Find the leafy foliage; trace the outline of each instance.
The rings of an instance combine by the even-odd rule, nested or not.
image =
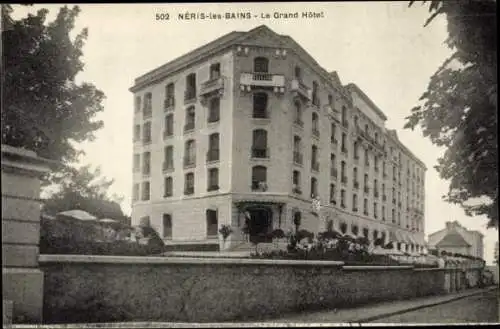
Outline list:
[[[101,177],[101,172],[99,167],[92,170],[89,164],[78,169],[66,166],[60,171],[54,174],[52,179],[55,185],[59,186],[59,191],[52,194],[45,202],[43,210],[47,214],[54,215],[62,211],[77,209],[83,210],[88,212],[99,218],[111,218],[124,221],[126,217],[122,211],[119,204],[122,201],[116,196],[110,197],[107,195],[109,187],[113,184],[113,180],[111,180]]]
[[[445,15],[447,19],[449,36],[446,43],[453,53],[432,76],[426,91],[421,97],[422,104],[413,108],[404,127],[414,129],[417,125],[421,128],[424,136],[429,138],[435,144],[446,148],[444,155],[440,158],[435,168],[442,178],[450,181],[449,191],[443,198],[448,202],[461,205],[468,216],[485,215],[489,219],[488,227],[498,227],[497,120],[497,71],[496,2],[491,0],[469,0],[465,1],[430,1],[429,10],[432,14],[424,25],[430,24],[437,15]],[[489,201],[472,204],[478,197]]]
[[[2,143],[35,151],[40,156],[64,163],[74,162],[83,151],[75,149],[74,143],[94,140],[94,132],[103,127],[103,122],[94,118],[103,108],[104,94],[93,85],[85,82],[78,84],[76,80],[77,74],[83,70],[84,64],[81,59],[83,46],[88,34],[87,29],[82,30],[74,39],[70,37],[80,10],[77,5],[72,8],[62,7],[54,21],[46,24],[48,9],[41,9],[35,15],[31,14],[24,18],[17,20],[11,18],[12,7],[8,5],[2,5],[2,19],[4,23],[2,35],[3,50],[2,105],[1,117]]]
[[[225,224],[220,227],[219,232],[222,236],[223,240],[226,241],[226,240],[230,235],[233,231],[233,230],[230,225],[225,225]]]

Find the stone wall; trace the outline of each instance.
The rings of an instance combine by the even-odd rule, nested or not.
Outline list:
[[[38,247],[40,236],[40,183],[39,176],[48,171],[48,161],[37,157],[34,152],[2,145],[1,149],[2,157],[1,176],[2,182],[2,275],[3,280],[2,291],[2,298],[13,312],[12,319],[16,321],[29,322],[41,322],[42,316],[43,275],[38,266]]]
[[[41,255],[40,262],[45,275],[44,288],[44,319],[46,323],[130,321],[218,322],[223,321],[261,319],[282,313],[313,309],[350,307],[378,301],[399,300],[445,293],[445,274],[453,270],[436,269],[430,270],[414,270],[411,266],[387,267],[364,267],[342,266],[342,262],[314,261],[291,261],[236,259],[191,259],[181,258],[51,255]]]

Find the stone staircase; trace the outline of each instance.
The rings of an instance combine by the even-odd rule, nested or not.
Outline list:
[[[280,244],[272,243],[259,243],[256,249],[260,252],[268,252],[275,251],[279,249],[286,250],[286,243],[278,243]],[[236,243],[230,248],[230,251],[236,251],[240,252],[244,251],[247,252],[255,252],[256,248],[252,243],[243,241],[242,242]]]

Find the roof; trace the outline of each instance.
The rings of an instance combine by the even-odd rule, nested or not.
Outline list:
[[[400,141],[398,137],[397,132],[395,129],[387,129],[387,135],[405,152],[411,157],[415,160],[420,163],[424,170],[428,170],[425,164],[417,157]]]
[[[385,114],[383,112],[357,85],[353,83],[349,83],[346,87],[352,92],[354,92],[360,95],[363,100],[368,103],[368,104],[375,112],[379,117],[385,121],[387,118]]]
[[[471,246],[464,238],[461,234],[455,231],[447,234],[435,245],[438,247],[460,247],[464,246],[469,247]]]

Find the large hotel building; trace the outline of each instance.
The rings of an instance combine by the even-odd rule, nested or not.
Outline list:
[[[385,128],[386,115],[354,84],[342,85],[336,72],[327,72],[304,49],[288,36],[277,34],[264,25],[246,32],[231,32],[136,79],[130,90],[134,95],[133,188],[132,223],[136,224],[147,218],[153,227],[171,244],[192,241],[218,243],[218,230],[222,224],[231,225],[234,231],[227,244],[229,249],[244,240],[243,227],[247,225],[251,239],[262,239],[261,234],[280,228],[286,232],[294,227],[294,219],[301,218],[301,228],[314,232],[323,231],[330,221],[336,231],[357,236],[384,237],[386,243],[392,241],[396,249],[411,252],[422,252],[424,244],[424,179],[426,168],[398,139],[396,132]],[[316,198],[322,207],[313,207]]]

